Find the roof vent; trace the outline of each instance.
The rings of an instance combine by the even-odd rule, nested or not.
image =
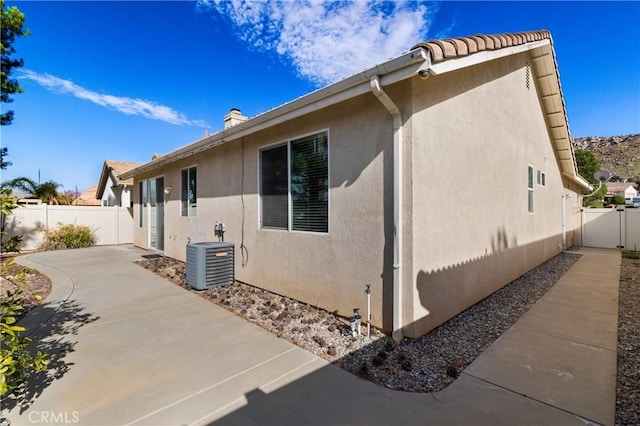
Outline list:
[[[240,109],[236,108],[232,108],[228,114],[224,116],[224,128],[227,129],[235,125],[243,122],[248,120],[248,117],[242,115]]]

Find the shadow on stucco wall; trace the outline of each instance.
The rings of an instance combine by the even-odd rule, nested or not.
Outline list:
[[[416,337],[424,334],[531,270],[562,251],[562,238],[560,234],[524,245],[509,245],[508,240],[517,241],[515,236],[510,237],[503,228],[499,228],[491,239],[494,252],[432,271],[420,271],[416,277],[416,289],[422,307],[429,313],[415,321],[406,328],[407,336]]]

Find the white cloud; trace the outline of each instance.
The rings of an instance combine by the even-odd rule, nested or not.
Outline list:
[[[202,127],[208,127],[207,123],[201,120],[192,120],[188,118],[183,114],[169,107],[155,103],[156,102],[136,98],[122,97],[97,93],[84,88],[76,84],[69,80],[62,79],[49,74],[42,74],[29,70],[21,70],[21,74],[20,78],[31,80],[51,91],[58,93],[71,95],[81,99],[87,100],[101,106],[107,107],[128,115],[139,115],[151,119],[158,120],[177,125],[190,125]]]
[[[426,5],[413,1],[324,1],[320,0],[288,1],[200,0],[200,4],[210,7],[231,20],[239,38],[259,50],[272,51],[290,60],[300,76],[319,84],[329,84],[387,60],[409,50],[412,46],[426,38],[429,13]]]

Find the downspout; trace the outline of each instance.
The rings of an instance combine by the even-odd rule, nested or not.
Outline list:
[[[383,90],[378,75],[373,75],[370,80],[370,86],[372,92],[393,117],[394,157],[393,175],[394,181],[394,209],[393,250],[394,254],[393,271],[393,328],[392,337],[397,342],[401,341],[403,337],[402,294],[403,289],[402,280],[402,244],[403,226],[402,191],[403,187],[402,176],[402,144],[403,146],[402,117],[399,108]]]

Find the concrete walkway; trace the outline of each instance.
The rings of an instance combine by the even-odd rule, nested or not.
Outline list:
[[[195,424],[280,425],[389,425],[460,424],[515,425],[614,424],[615,402],[618,287],[621,254],[616,250],[582,249],[583,257],[536,305],[483,354],[474,361],[451,387],[435,394],[415,394],[392,391],[362,380],[133,264],[145,252],[126,245],[70,251],[39,253],[21,257],[19,262],[52,277],[54,290],[47,300],[24,319],[37,345],[53,354],[59,376],[37,384],[35,401],[25,410],[3,404],[3,413],[13,424],[152,425]]]

